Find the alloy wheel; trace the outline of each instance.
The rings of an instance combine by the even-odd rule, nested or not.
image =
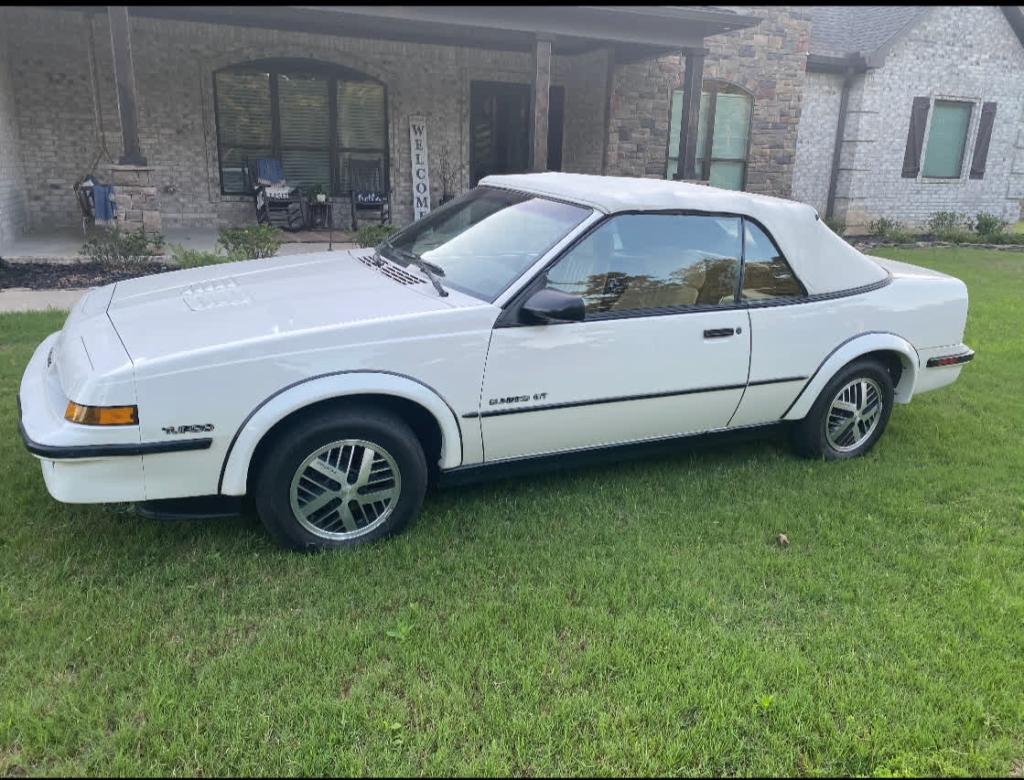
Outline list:
[[[849,382],[837,394],[830,405],[828,414],[825,421],[825,435],[830,446],[838,452],[849,452],[857,449],[871,436],[881,420],[883,408],[883,395],[880,387],[872,378],[860,377]]]
[[[300,465],[293,476],[290,488],[291,509],[297,521],[312,534],[329,540],[346,540],[365,535],[385,522],[394,510],[401,492],[401,476],[396,461],[389,452],[378,444],[359,439],[346,439],[329,443],[310,454]]]

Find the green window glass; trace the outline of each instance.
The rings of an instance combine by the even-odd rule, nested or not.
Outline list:
[[[934,178],[960,178],[964,153],[973,104],[967,102],[935,100],[925,153],[922,176]]]
[[[701,97],[696,145],[696,170],[698,177],[717,187],[738,190],[742,189],[746,171],[752,103],[750,95],[736,86],[718,82],[707,82]],[[678,169],[678,155],[679,139],[682,127],[683,90],[675,90],[672,95],[670,119],[669,145],[666,178],[672,179]],[[713,105],[713,129],[710,123]],[[710,146],[707,140],[711,128]]]

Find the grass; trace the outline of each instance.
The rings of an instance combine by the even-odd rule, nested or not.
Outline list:
[[[1020,774],[1024,758],[1024,400],[1024,347],[1019,328],[1024,255],[967,248],[877,251],[955,274],[967,281],[972,299],[967,341],[979,354],[956,384],[897,408],[881,445],[865,458],[839,465],[799,460],[774,438],[432,494],[416,524],[403,537],[358,551],[312,556],[289,555],[273,547],[254,520],[147,522],[120,506],[63,506],[47,497],[38,466],[17,440],[14,394],[33,346],[63,322],[59,312],[0,316],[0,631],[0,774],[595,774]],[[783,550],[773,540],[782,531],[792,543]]]

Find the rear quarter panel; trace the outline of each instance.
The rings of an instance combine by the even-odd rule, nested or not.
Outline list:
[[[843,344],[862,335],[875,333],[892,334],[909,343],[913,351],[903,359],[915,361],[913,375],[918,376],[923,368],[922,351],[959,344],[963,338],[968,303],[966,287],[960,280],[932,272],[921,274],[902,273],[896,268],[889,285],[865,293],[805,303],[751,309],[752,356],[749,380],[751,384],[780,376],[813,377],[829,356]],[[770,385],[749,387],[732,425],[782,418],[805,384],[794,383],[791,394],[781,394]],[[897,400],[908,401],[915,389],[901,381]],[[862,354],[877,348],[865,338]],[[903,379],[913,382],[909,374]]]

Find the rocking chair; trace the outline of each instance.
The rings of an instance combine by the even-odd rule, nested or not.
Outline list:
[[[349,159],[348,175],[352,222],[352,230],[358,230],[358,210],[373,211],[379,213],[379,223],[383,225],[390,220],[390,197],[386,186],[382,160],[379,158],[370,160]]]
[[[254,158],[245,160],[245,169],[249,185],[253,191],[258,224],[268,224],[292,231],[302,229],[305,225],[305,217],[303,209],[303,200],[298,188],[289,186],[285,180],[280,161],[272,158]]]

